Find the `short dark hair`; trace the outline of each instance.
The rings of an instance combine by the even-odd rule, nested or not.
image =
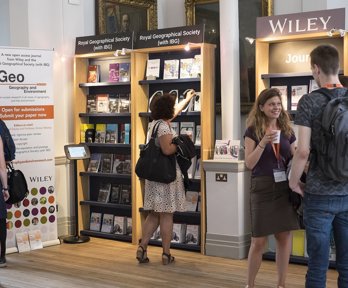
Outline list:
[[[311,60],[311,64],[312,68],[315,65],[319,66],[323,72],[327,75],[334,75],[338,74],[339,66],[339,54],[337,50],[334,46],[330,45],[320,45],[311,51],[310,56]]]
[[[172,95],[168,93],[164,93],[163,96],[161,96],[153,100],[151,104],[151,115],[152,119],[157,120],[161,119],[168,120],[173,118],[174,114],[175,97]]]

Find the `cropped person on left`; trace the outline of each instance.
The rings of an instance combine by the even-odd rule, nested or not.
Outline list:
[[[293,155],[295,148],[295,136],[290,124],[290,120],[288,114],[283,109],[281,98],[281,94],[278,89],[273,88],[263,90],[257,98],[247,120],[247,128],[245,134],[245,162],[247,167],[252,170],[251,182],[250,201],[252,235],[251,244],[248,257],[248,265],[247,288],[254,288],[255,279],[261,264],[268,235],[274,235],[276,240],[276,261],[278,276],[278,287],[284,287],[286,278],[291,249],[291,243],[292,237],[291,230],[298,230],[299,226],[296,213],[292,205],[289,201],[289,187],[285,171],[288,163]],[[276,130],[280,131],[280,136],[279,145],[272,143],[278,138]]]

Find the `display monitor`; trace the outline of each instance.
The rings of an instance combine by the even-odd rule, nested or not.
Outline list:
[[[84,144],[71,144],[69,145],[65,145],[64,148],[65,153],[68,159],[71,160],[86,159],[90,158],[90,152],[88,146]]]

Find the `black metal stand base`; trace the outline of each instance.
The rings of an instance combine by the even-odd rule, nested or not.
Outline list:
[[[88,236],[69,236],[65,238],[64,237],[63,242],[66,243],[73,244],[77,244],[84,243],[90,241],[90,237]]]

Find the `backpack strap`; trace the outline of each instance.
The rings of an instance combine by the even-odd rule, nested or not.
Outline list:
[[[337,98],[336,96],[331,93],[331,89],[323,88],[319,88],[321,89],[318,89],[312,92],[318,92],[323,95],[327,97],[329,101],[335,98]],[[348,97],[348,90],[347,88],[343,88],[346,89],[346,93],[342,96],[340,97]]]

